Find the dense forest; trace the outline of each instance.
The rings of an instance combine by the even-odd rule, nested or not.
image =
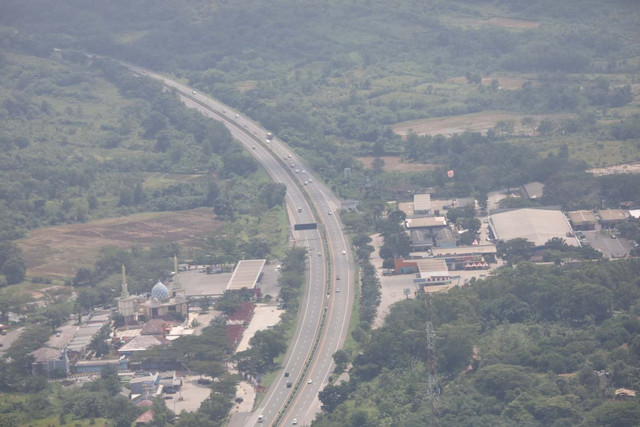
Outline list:
[[[148,79],[135,77],[118,64],[102,60],[89,62],[85,56],[57,57],[46,60],[18,54],[6,54],[0,77],[6,83],[0,115],[4,118],[0,136],[3,144],[0,193],[0,208],[4,213],[0,222],[0,237],[5,248],[0,266],[8,284],[21,283],[26,273],[19,249],[9,241],[26,236],[27,231],[38,227],[85,222],[107,217],[124,216],[139,212],[186,210],[201,207],[212,207],[214,216],[233,225],[240,218],[249,236],[245,239],[203,238],[200,251],[192,254],[198,261],[213,263],[233,262],[242,253],[258,257],[267,256],[282,245],[279,234],[254,232],[244,219],[250,215],[255,221],[283,214],[284,187],[269,182],[254,160],[235,143],[224,126],[182,106],[173,93],[162,91],[161,85]],[[102,279],[119,271],[118,267],[107,272],[103,269],[93,277]],[[157,270],[154,276],[144,276],[144,282],[151,283],[159,278]],[[79,281],[86,285],[96,283],[85,279]],[[104,103],[113,102],[115,109]]]
[[[453,426],[499,426],[516,425],[539,426],[632,426],[640,423],[640,408],[636,399],[630,402],[614,400],[614,391],[619,388],[639,389],[640,385],[637,370],[639,357],[640,323],[638,319],[639,290],[637,280],[640,264],[637,260],[630,260],[556,267],[539,267],[525,263],[501,271],[466,288],[455,288],[447,293],[431,296],[430,311],[436,333],[437,372],[440,395],[432,413],[428,396],[426,360],[426,306],[422,298],[395,304],[382,327],[373,331],[362,352],[355,356],[349,373],[350,381],[326,387],[320,394],[324,413],[314,424],[320,426],[442,425]]]
[[[60,2],[54,10],[37,1],[7,1],[2,20],[7,26],[7,47],[47,56],[53,48],[82,50],[121,58],[187,79],[191,84],[249,114],[298,150],[344,196],[361,198],[384,197],[401,181],[409,179],[416,189],[434,187],[437,194],[459,196],[535,179],[552,182],[566,176],[550,158],[541,168],[514,160],[556,157],[570,159],[569,173],[595,164],[637,160],[638,108],[628,108],[633,100],[639,62],[637,2],[620,0],[606,4],[596,1],[505,1],[353,2],[278,2],[266,4],[248,0],[233,2],[118,2],[97,6],[72,1]],[[409,120],[497,110],[513,111],[523,115],[522,121],[502,120],[484,137],[469,134],[462,142],[427,138],[403,139],[391,130],[392,125]],[[399,155],[408,160],[444,165],[441,171],[403,176],[384,174],[374,180],[356,159],[357,155]],[[452,168],[462,173],[449,186],[442,171]],[[585,207],[591,202],[576,196],[568,202]],[[511,78],[520,81],[515,87],[501,86]],[[346,167],[353,171],[348,179],[341,173]],[[538,120],[534,115],[543,113],[552,116]],[[481,142],[474,151],[467,145]]]

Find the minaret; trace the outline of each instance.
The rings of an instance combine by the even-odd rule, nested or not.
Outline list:
[[[124,265],[122,265],[122,278],[121,291],[121,295],[124,299],[125,298],[129,296],[128,287],[126,277],[126,269]]]
[[[183,294],[183,290],[181,288],[180,279],[179,281],[178,263],[177,256],[174,255],[174,272],[173,293],[175,298],[179,295],[184,296]]]

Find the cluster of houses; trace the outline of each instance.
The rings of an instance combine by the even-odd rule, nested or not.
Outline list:
[[[174,277],[171,288],[161,282],[156,283],[148,295],[131,295],[128,290],[126,272],[123,266],[122,275],[121,295],[117,300],[117,310],[104,309],[95,311],[88,316],[81,325],[65,325],[42,347],[33,352],[32,374],[54,378],[99,373],[106,367],[114,367],[120,372],[142,369],[177,369],[177,365],[151,366],[145,363],[137,363],[134,367],[131,361],[131,356],[156,346],[164,345],[180,337],[194,334],[196,330],[191,324],[189,306],[185,291],[182,287],[177,273]],[[227,318],[226,335],[234,347],[239,343],[248,324],[253,316],[255,305],[250,302],[243,302],[235,312]],[[238,265],[227,288],[234,289],[251,281],[254,289],[266,260],[246,260],[243,265]],[[99,340],[105,337],[109,348],[115,350],[107,355],[96,355],[90,345],[100,334]],[[151,394],[158,393],[158,387],[151,387],[146,380],[135,379],[132,384],[138,382],[144,383]],[[113,320],[117,314],[124,320],[123,325],[115,328]],[[132,387],[132,395],[137,394]]]
[[[482,231],[487,237],[477,239],[472,245],[458,246],[457,231],[453,225],[448,224],[445,211],[449,208],[471,206],[476,209],[476,201],[472,199],[462,199],[442,201],[431,200],[430,194],[415,194],[412,201],[397,203],[397,208],[406,214],[405,229],[411,240],[411,252],[408,259],[396,259],[393,267],[382,271],[383,275],[398,274],[415,274],[414,284],[421,286],[427,286],[451,283],[453,271],[488,270],[496,259],[496,242],[522,238],[532,243],[535,248],[541,248],[552,238],[561,238],[569,245],[576,247],[589,244],[581,230],[608,230],[625,221],[631,216],[640,217],[640,210],[612,209],[604,209],[596,212],[583,210],[568,212],[564,212],[554,207],[545,207],[491,210],[482,223]],[[523,185],[516,196],[531,199],[538,199],[543,196],[544,184],[535,182]]]

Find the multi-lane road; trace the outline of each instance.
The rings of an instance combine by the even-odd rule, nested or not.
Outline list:
[[[255,412],[236,414],[230,421],[230,426],[264,425],[309,425],[319,410],[318,392],[326,385],[333,368],[332,355],[342,346],[348,331],[354,296],[354,272],[352,255],[347,237],[343,232],[338,216],[334,214],[340,206],[340,201],[312,172],[294,152],[276,137],[271,142],[266,140],[267,130],[241,113],[218,101],[177,82],[138,67],[127,65],[131,70],[162,81],[164,85],[177,91],[186,106],[196,109],[206,116],[223,122],[236,140],[240,142],[260,163],[275,182],[284,183],[287,187],[287,206],[291,224],[318,222],[318,230],[296,231],[292,233],[296,245],[308,247],[309,263],[305,293],[301,302],[297,326],[284,360],[281,371],[261,400]]]

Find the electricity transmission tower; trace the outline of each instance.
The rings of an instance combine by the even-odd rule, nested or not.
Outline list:
[[[431,409],[431,413],[432,425],[436,425],[440,427],[440,423],[437,411],[435,405],[435,401],[439,399],[440,390],[438,382],[436,350],[436,335],[432,323],[432,318],[431,301],[429,293],[422,291],[426,310],[426,356],[427,378],[427,391]]]

